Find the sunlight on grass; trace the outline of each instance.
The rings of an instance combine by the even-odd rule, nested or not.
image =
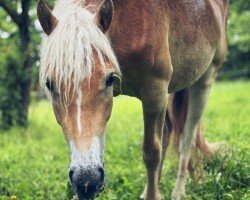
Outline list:
[[[61,130],[55,119],[50,103],[47,101],[42,101],[38,103],[33,103],[30,109],[29,126],[26,130],[18,128],[14,128],[9,131],[0,133],[0,199],[6,200],[15,195],[19,199],[65,199],[68,176],[69,155],[67,145]],[[204,182],[194,187],[192,181],[188,179],[187,192],[187,199],[250,199],[250,177],[249,172],[250,158],[249,154],[250,130],[250,82],[237,81],[239,82],[217,82],[212,91],[210,102],[206,111],[204,119],[205,121],[206,135],[209,141],[214,142],[224,142],[229,146],[231,150],[227,157],[227,163],[222,159],[216,158],[205,165],[205,175]],[[130,200],[137,199],[144,187],[146,175],[142,159],[142,153],[143,121],[141,105],[140,101],[128,97],[122,96],[115,99],[113,113],[108,125],[107,134],[107,141],[105,158],[106,178],[106,190],[102,193],[98,199],[103,200],[109,200],[113,199],[122,200]],[[161,182],[161,189],[166,199],[169,199],[170,193],[173,187],[176,174],[176,158],[170,154],[164,167],[163,178]],[[224,178],[220,178],[222,173]]]

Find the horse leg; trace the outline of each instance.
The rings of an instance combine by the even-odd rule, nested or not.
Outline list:
[[[170,132],[167,125],[167,121],[165,124],[164,122],[164,126],[162,138],[162,151],[161,160],[158,172],[158,182],[160,182],[161,177],[162,173],[162,169],[165,158],[167,148],[169,144]],[[140,199],[144,199],[145,198],[145,194],[147,189],[147,186],[145,186],[145,188],[143,192],[140,197]]]
[[[211,65],[207,71],[195,84],[188,88],[189,93],[188,102],[187,118],[181,135],[179,149],[179,162],[178,173],[176,182],[175,187],[172,193],[172,200],[177,200],[181,199],[185,197],[185,177],[188,166],[189,161],[191,157],[192,146],[194,145],[195,140],[198,126],[203,114],[205,106],[206,106],[208,99],[212,83],[214,79],[215,69],[214,65]]]
[[[168,124],[167,126],[167,121],[165,121],[164,126],[162,138],[162,153],[160,165],[158,173],[158,180],[160,181],[162,173],[163,164],[165,159],[166,153],[166,151],[168,147],[170,139],[170,130]]]
[[[166,111],[167,103],[167,98],[168,94],[167,93],[168,83],[166,80],[158,79],[153,78],[152,80],[148,79],[148,84],[145,88],[144,86],[141,96],[142,103],[143,107],[144,123],[144,130],[143,153],[143,157],[145,165],[147,169],[147,182],[146,187],[143,198],[146,200],[160,200],[161,198],[158,186],[158,179],[159,181],[158,175],[161,162],[162,152],[162,136],[165,120]]]

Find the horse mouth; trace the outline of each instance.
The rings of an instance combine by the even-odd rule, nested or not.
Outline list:
[[[105,184],[102,185],[98,186],[97,185],[97,189],[95,193],[91,194],[87,194],[86,187],[85,190],[85,194],[80,193],[82,194],[79,194],[75,189],[74,191],[75,195],[73,196],[73,200],[93,200],[98,197],[99,197],[101,193],[105,190]]]

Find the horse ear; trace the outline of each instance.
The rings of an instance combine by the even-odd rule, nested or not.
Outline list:
[[[48,35],[50,35],[56,26],[58,22],[58,21],[54,15],[53,15],[51,10],[45,1],[46,0],[38,0],[37,11],[38,18],[42,27],[44,32]]]
[[[106,33],[109,28],[111,24],[113,16],[114,10],[114,6],[112,0],[104,0],[104,1],[101,5],[97,14],[97,21],[98,25],[103,32]]]
[[[120,76],[119,76],[115,74],[114,75],[114,79],[113,94],[114,98],[115,97],[121,94],[122,93],[121,86],[122,81]]]

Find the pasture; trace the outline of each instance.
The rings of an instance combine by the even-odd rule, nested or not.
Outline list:
[[[39,102],[33,102],[30,108],[29,125],[28,129],[13,128],[9,131],[0,133],[0,200],[16,199],[25,200],[33,199],[37,200],[50,199],[66,199],[68,175],[69,155],[68,148],[60,127],[56,122],[50,103],[46,100]],[[208,161],[204,168],[204,177],[201,183],[194,183],[191,179],[187,179],[187,199],[205,199],[210,200],[214,199],[237,200],[250,199],[250,86],[250,82],[238,81],[234,82],[218,82],[214,85],[206,112],[204,121],[206,132],[206,138],[211,142],[226,142],[228,149],[223,156]],[[142,158],[142,150],[143,125],[141,105],[139,101],[133,98],[122,96],[115,99],[112,115],[108,125],[105,157],[106,189],[98,199],[103,200],[137,200],[144,187],[146,174]],[[164,199],[169,199],[176,175],[177,167],[177,159],[174,150],[169,150],[163,170],[163,176],[160,186]]]

